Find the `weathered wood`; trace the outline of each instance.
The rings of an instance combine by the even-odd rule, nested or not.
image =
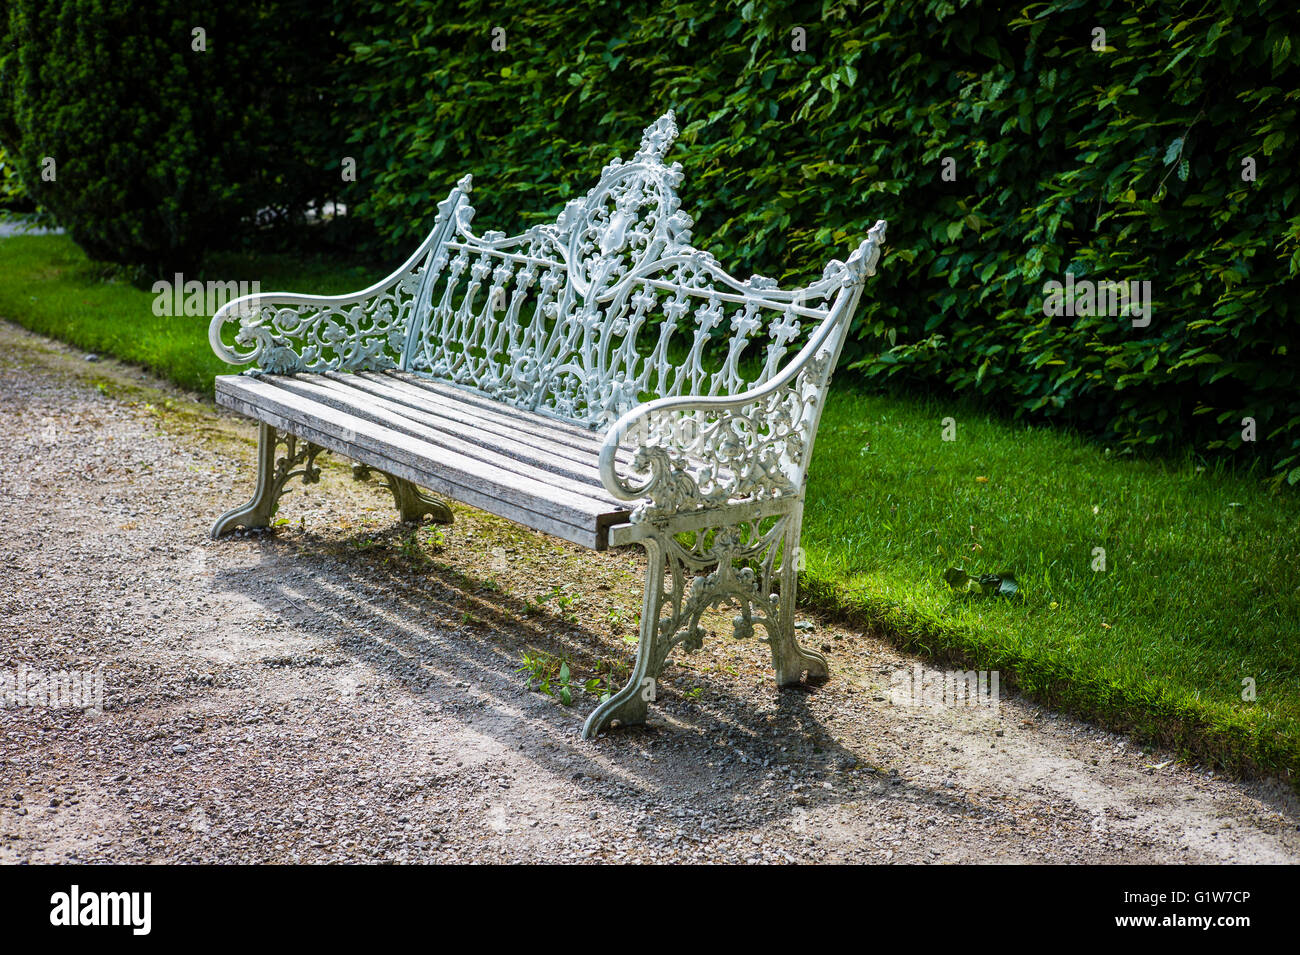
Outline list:
[[[546,466],[546,462],[554,459],[588,468],[598,459],[598,448],[580,448],[552,437],[539,425],[535,414],[515,409],[506,409],[514,413],[501,416],[488,415],[467,405],[439,395],[433,395],[393,376],[381,374],[367,375],[335,373],[321,377],[346,389],[354,389],[394,403],[394,412],[437,428],[451,428],[463,438],[490,448],[502,440],[533,448],[538,466]],[[620,453],[621,459],[630,462],[633,452],[625,450]],[[592,470],[592,478],[601,488],[598,472]]]
[[[577,493],[446,449],[358,416],[335,410],[320,402],[295,394],[269,381],[243,376],[222,376],[217,379],[217,403],[370,466],[506,518],[595,549],[607,547],[607,526],[627,520],[628,510],[618,510]]]
[[[514,413],[521,410],[469,389],[426,378],[409,372],[387,372],[383,373],[362,373],[363,378],[389,378],[399,380],[433,396],[443,399],[446,405],[474,409],[487,418],[509,422],[514,419]],[[595,433],[541,412],[532,412],[538,432],[558,441],[580,449],[601,449],[605,433]]]
[[[403,415],[400,406],[366,394],[340,388],[335,383],[312,381],[313,376],[293,376],[262,379],[286,390],[337,410],[420,439],[427,443],[555,488],[560,491],[586,497],[606,512],[625,508],[600,485],[594,456],[583,465],[547,468],[539,467],[536,449],[507,439],[500,439],[492,449],[464,439],[448,428],[427,425]]]

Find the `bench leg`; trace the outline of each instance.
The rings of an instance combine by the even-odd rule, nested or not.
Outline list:
[[[280,497],[285,493],[285,486],[293,477],[301,477],[304,484],[317,483],[320,477],[320,469],[315,464],[315,458],[325,449],[288,434],[281,434],[271,425],[262,422],[259,427],[259,439],[256,487],[252,499],[246,504],[228,511],[215,521],[210,536],[217,538],[239,527],[251,529],[268,527],[277,509]],[[277,459],[276,451],[279,444],[285,445],[285,453]]]
[[[589,740],[615,719],[624,725],[643,723],[667,654],[679,644],[689,651],[701,649],[705,633],[700,625],[703,613],[723,605],[739,605],[740,614],[733,620],[734,636],[741,640],[755,635],[755,623],[762,626],[771,649],[778,686],[799,684],[806,673],[812,683],[826,680],[830,672],[824,655],[800,646],[794,633],[801,513],[796,509],[765,531],[755,524],[716,528],[696,535],[696,543],[687,547],[667,531],[645,537],[648,566],[637,659],[627,685],[595,709],[584,724],[582,737]],[[672,581],[671,592],[665,593],[665,575]]]
[[[379,472],[382,482],[393,494],[400,516],[400,520],[405,523],[418,522],[427,514],[431,516],[435,524],[453,524],[453,516],[450,506],[445,502],[427,495],[414,483],[384,472]],[[364,464],[356,463],[353,467],[353,476],[355,480],[366,480],[373,474],[373,469]]]
[[[795,608],[798,580],[801,513],[792,514],[792,527],[784,541],[780,579],[778,626],[769,637],[777,685],[782,687],[799,684],[806,670],[810,682],[824,682],[829,676],[828,662],[822,654],[802,647],[795,638]]]
[[[641,629],[637,655],[630,678],[624,687],[597,707],[586,720],[581,734],[583,739],[591,740],[611,722],[617,720],[622,726],[645,723],[649,703],[655,696],[655,683],[662,668],[668,647],[662,638],[659,616],[663,600],[664,554],[660,543],[651,537],[644,541],[648,562],[646,582],[641,619]]]

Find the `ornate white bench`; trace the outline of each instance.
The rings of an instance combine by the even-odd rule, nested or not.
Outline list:
[[[216,354],[232,364],[257,363],[249,372],[216,378],[216,401],[261,422],[257,487],[252,501],[219,517],[211,533],[267,526],[289,479],[317,480],[316,455],[325,449],[355,460],[358,477],[381,471],[404,519],[452,520],[449,507],[418,489],[424,488],[590,548],[641,544],[649,557],[639,647],[629,683],[593,710],[582,731],[588,739],[610,722],[643,723],[661,667],[673,646],[702,646],[701,614],[722,603],[738,603],[737,638],[763,626],[780,686],[828,676],[826,660],[794,640],[794,605],[805,477],[825,393],[867,276],[874,274],[886,228],[879,220],[846,262],[831,261],[819,282],[790,291],[759,275],[740,282],[691,244],[691,218],[679,208],[680,165],[662,162],[678,131],[671,111],[648,128],[631,161],[613,160],[588,195],[569,203],[556,221],[511,237],[499,232],[472,233],[469,175],[441,203],[432,233],[396,272],[362,292],[337,297],[273,293],[234,300],[213,317],[209,337]],[[788,362],[785,354],[805,331],[806,342]]]

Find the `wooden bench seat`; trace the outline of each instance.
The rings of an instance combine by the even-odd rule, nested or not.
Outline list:
[[[601,441],[592,433],[568,423],[482,399],[459,389],[394,371],[355,374],[222,376],[216,380],[217,403],[322,447],[348,446],[350,458],[435,492],[589,548],[606,549],[609,525],[626,522],[632,510],[628,502],[616,500],[601,484],[598,463]]]

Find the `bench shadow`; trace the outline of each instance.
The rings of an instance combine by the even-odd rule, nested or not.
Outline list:
[[[851,751],[832,739],[808,703],[816,687],[772,688],[771,708],[757,708],[707,672],[688,673],[702,692],[692,697],[670,688],[652,705],[648,726],[615,727],[590,743],[578,735],[597,698],[583,695],[569,708],[529,689],[519,662],[524,651],[542,651],[570,661],[575,673],[591,673],[612,656],[629,665],[636,648],[548,610],[529,614],[525,599],[497,590],[467,587],[465,575],[448,565],[419,566],[407,559],[375,560],[353,545],[377,536],[370,530],[338,543],[303,533],[290,540],[268,533],[254,544],[264,561],[218,572],[214,586],[241,593],[270,612],[339,628],[338,651],[359,665],[375,669],[446,718],[455,719],[527,756],[540,768],[596,796],[612,795],[698,814],[704,802],[734,801],[764,789],[802,783],[806,808],[866,798],[894,786],[888,798],[933,801],[947,793],[888,776],[874,766],[873,754]],[[788,793],[762,804],[790,816]],[[849,769],[860,784],[846,789],[840,784]],[[820,786],[824,779],[835,779],[833,790]],[[293,576],[282,574],[286,563],[293,564]],[[670,678],[683,670],[665,668]]]

